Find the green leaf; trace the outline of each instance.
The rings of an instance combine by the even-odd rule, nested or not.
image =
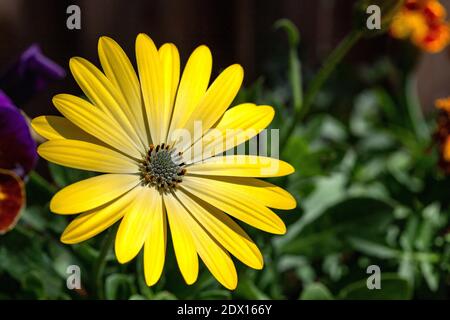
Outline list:
[[[411,252],[404,252],[399,262],[398,273],[398,275],[402,278],[407,280],[411,287],[414,287],[415,283],[416,261],[413,260],[413,256]]]
[[[138,294],[135,294],[131,296],[130,295],[129,300],[147,300],[146,297],[143,296]]]
[[[241,279],[235,292],[236,296],[243,299],[254,300],[266,300],[270,298],[256,286],[254,282],[248,279]]]
[[[305,227],[317,219],[323,214],[325,213],[328,207],[344,198],[345,193],[344,185],[346,181],[346,177],[342,173],[337,173],[329,177],[320,177],[316,179],[316,186],[314,191],[304,200],[303,205],[305,213],[298,221],[290,226],[286,235],[282,237],[275,239],[274,243],[277,248],[281,248],[292,245],[292,241],[300,234]],[[329,191],[333,189],[333,193]]]
[[[423,219],[422,223],[418,231],[418,235],[415,241],[415,245],[417,249],[422,250],[428,250],[432,245],[437,231],[441,228],[445,226],[447,220],[444,215],[440,214],[440,204],[436,203],[433,203],[424,208],[422,213]]]
[[[46,239],[40,237],[38,233],[17,231],[21,228],[16,228],[14,231],[5,235],[1,236],[0,255],[0,273],[3,271],[20,284],[20,290],[14,294],[26,294],[26,298],[41,299],[58,299],[66,296],[67,292],[65,285],[65,280],[60,277],[54,267],[52,259],[47,252],[46,243]]]
[[[48,252],[52,261],[52,264],[57,274],[63,279],[67,279],[67,270],[68,266],[72,265],[76,265],[81,267],[81,263],[78,258],[74,256],[70,250],[70,247],[66,246],[61,243],[57,242],[53,242],[49,244]]]
[[[373,130],[375,125],[375,121],[379,118],[379,112],[380,112],[377,101],[377,98],[372,91],[367,90],[362,93],[356,97],[355,101],[355,105],[350,119],[350,126],[351,132],[355,135],[359,137],[366,137],[372,135]]]
[[[419,192],[423,187],[423,180],[409,173],[414,166],[413,160],[410,154],[404,151],[398,151],[391,154],[386,161],[386,166],[389,171],[395,178],[398,182],[402,184],[407,188],[414,192]]]
[[[411,299],[412,295],[411,287],[409,285],[408,281],[395,274],[381,274],[381,289],[368,289],[367,284],[367,279],[361,280],[353,283],[342,289],[338,295],[340,299],[353,300],[406,300]]]
[[[335,252],[337,250],[342,250],[350,237],[359,237],[379,234],[384,233],[387,226],[393,219],[393,208],[390,203],[381,199],[377,199],[368,197],[355,197],[342,200],[321,210],[317,214],[318,218],[312,221],[305,227],[303,218],[289,229],[297,231],[297,235],[288,241],[278,241],[277,244],[282,244],[278,247],[283,253],[298,254],[303,254],[313,257],[321,256]],[[300,223],[302,234],[295,229]],[[327,189],[327,194],[335,190],[333,189]]]
[[[46,211],[46,213],[49,213],[45,210],[43,210],[41,206],[32,205],[34,206],[29,206],[24,209],[20,219],[21,219],[21,223],[23,223],[28,226],[32,227],[35,230],[42,232],[44,232],[47,226],[47,222],[45,218],[43,217],[42,212],[42,211]]]
[[[364,239],[356,237],[350,237],[348,240],[352,247],[357,250],[367,255],[382,259],[388,259],[397,258],[401,255],[397,250],[390,248],[382,244],[377,243]]]
[[[151,298],[154,300],[177,300],[177,298],[173,293],[166,291],[162,291],[157,293]]]
[[[231,295],[230,291],[219,289],[213,289],[211,290],[207,290],[202,292],[198,294],[197,299],[214,300],[226,300],[231,299]]]
[[[301,63],[297,53],[298,46],[300,38],[298,28],[289,20],[285,19],[281,19],[274,24],[275,28],[281,28],[285,30],[288,36],[289,46],[289,78],[291,87],[292,95],[293,105],[295,112],[300,112],[301,107],[303,102],[302,73]],[[291,121],[295,121],[292,118]]]
[[[429,262],[424,261],[420,263],[420,268],[423,276],[430,290],[434,292],[437,291],[439,284],[439,273],[434,269],[433,265]]]
[[[309,285],[303,290],[303,291],[300,296],[300,300],[333,300],[333,296],[326,286],[320,283],[313,283]]]
[[[111,274],[106,278],[105,287],[105,295],[106,299],[110,300],[121,299],[132,296],[136,294],[136,289],[133,283],[133,276],[124,274]]]
[[[300,36],[298,28],[297,28],[293,22],[287,19],[280,19],[275,22],[274,27],[277,29],[283,29],[287,34],[290,47],[294,47],[298,46],[300,40]]]
[[[412,73],[408,75],[404,86],[406,105],[412,126],[420,143],[421,142],[427,143],[430,139],[431,135],[424,116],[422,106],[421,106],[417,88],[417,77],[416,73]]]

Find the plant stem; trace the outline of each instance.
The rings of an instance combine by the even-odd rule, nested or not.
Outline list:
[[[302,106],[303,100],[302,78],[301,63],[297,53],[299,43],[300,39],[300,35],[298,30],[296,26],[289,20],[285,19],[280,19],[274,24],[275,28],[284,29],[287,35],[289,47],[289,78],[292,94],[292,98],[293,102],[294,112],[299,112]]]
[[[342,60],[349,51],[358,41],[363,36],[363,31],[359,30],[354,30],[345,37],[324,62],[321,68],[311,82],[305,94],[305,95],[302,107],[296,110],[293,121],[290,123],[283,136],[284,146],[286,146],[287,139],[290,137],[295,128],[296,123],[303,119],[303,118],[308,112],[317,94],[323,85],[327,80],[336,67]]]
[[[146,284],[144,271],[143,267],[144,263],[143,252],[141,252],[136,260],[136,262],[137,280],[140,294],[144,296],[148,299],[152,299],[154,295],[152,289]]]
[[[302,104],[303,104],[302,87],[301,68],[301,64],[297,55],[296,46],[290,49],[289,55],[290,73],[289,75],[291,86],[293,100],[294,112],[301,112]]]
[[[409,115],[412,126],[417,138],[423,141],[427,141],[431,135],[430,134],[423,112],[417,93],[417,80],[415,76],[411,75],[406,78],[405,87],[405,95],[406,101],[407,111]]]
[[[117,227],[111,227],[107,232],[103,240],[100,253],[95,265],[94,270],[94,275],[97,298],[101,300],[105,299],[104,290],[103,280],[104,270],[106,265],[107,259],[108,254],[112,247],[114,242]]]

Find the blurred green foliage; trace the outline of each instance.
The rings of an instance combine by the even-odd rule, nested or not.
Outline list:
[[[142,256],[125,266],[117,263],[112,251],[108,252],[104,276],[99,279],[107,299],[380,299],[448,299],[450,286],[450,256],[449,201],[450,179],[440,172],[430,132],[434,131],[434,115],[430,113],[428,122],[421,115],[410,66],[399,66],[394,57],[381,56],[371,65],[339,64],[332,77],[316,97],[309,112],[301,122],[295,123],[293,134],[280,143],[281,158],[295,166],[297,173],[287,178],[273,179],[274,183],[284,186],[297,198],[298,208],[289,212],[278,212],[289,227],[285,236],[274,236],[243,226],[263,251],[266,266],[260,271],[251,270],[236,261],[239,274],[239,285],[233,293],[224,289],[202,265],[198,282],[187,287],[180,275],[169,243],[163,278],[153,288],[146,287],[143,276]],[[27,184],[28,204],[15,230],[0,238],[0,299],[90,299],[99,297],[94,271],[104,234],[81,244],[70,246],[61,244],[58,239],[70,218],[49,213],[48,203],[55,190],[87,177],[92,174],[49,164],[53,184],[44,188],[41,181],[32,176]],[[268,85],[263,78],[241,92],[236,100],[275,105],[278,114],[270,127],[283,129],[301,105],[302,91],[302,78],[292,74],[292,70],[282,70],[289,81]],[[73,264],[80,265],[82,273],[82,290],[67,290],[66,285],[66,267]],[[368,265],[379,265],[381,272],[381,290],[367,290],[366,280],[371,275],[366,272]],[[290,29],[291,48],[284,59],[295,58],[295,70],[301,70],[295,47],[299,38]],[[284,21],[280,27],[290,28]]]

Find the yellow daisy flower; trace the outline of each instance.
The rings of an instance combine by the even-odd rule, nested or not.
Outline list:
[[[243,68],[237,64],[229,66],[209,85],[213,59],[207,46],[202,45],[192,53],[180,78],[180,60],[177,48],[168,42],[158,49],[147,35],[139,34],[136,41],[137,76],[128,57],[115,41],[106,37],[100,38],[98,49],[103,72],[83,58],[76,57],[69,60],[72,73],[88,100],[67,93],[54,96],[53,103],[63,116],[41,116],[32,121],[33,128],[48,141],[39,146],[38,153],[49,161],[65,166],[98,172],[103,174],[73,184],[59,191],[50,202],[51,211],[60,214],[81,214],[68,225],[61,238],[64,243],[75,244],[95,236],[121,219],[115,240],[115,252],[119,263],[130,262],[144,246],[144,267],[146,283],[150,286],[158,281],[163,270],[168,230],[170,231],[177,263],[187,284],[196,282],[199,266],[198,255],[218,281],[228,289],[234,289],[237,284],[237,273],[229,252],[251,268],[259,269],[263,268],[263,258],[258,248],[245,232],[230,216],[259,229],[276,234],[284,234],[286,230],[284,223],[270,208],[290,210],[296,207],[296,201],[288,192],[272,184],[255,178],[282,176],[294,172],[293,166],[280,160],[252,155],[229,155],[224,152],[255,136],[270,124],[274,115],[273,107],[246,103],[227,109],[235,97],[243,81]],[[186,140],[186,133],[193,137]]]

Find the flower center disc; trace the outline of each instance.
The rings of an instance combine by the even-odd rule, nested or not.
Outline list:
[[[154,145],[150,145],[148,152],[143,158],[139,167],[141,182],[143,186],[155,187],[162,192],[168,192],[175,188],[178,184],[182,182],[182,177],[186,174],[185,164],[182,160],[182,153],[177,151],[164,143],[155,147]]]

